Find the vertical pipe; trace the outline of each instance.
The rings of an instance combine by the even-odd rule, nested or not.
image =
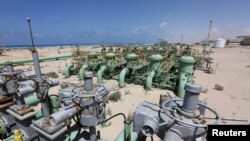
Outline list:
[[[33,50],[35,50],[33,38],[31,26],[30,22],[31,20],[28,16],[26,19],[28,23],[29,27],[30,35],[31,36],[32,46]]]
[[[92,72],[88,71],[90,72],[85,72],[84,77],[84,87],[85,91],[93,91],[93,72]]]
[[[184,99],[183,104],[183,109],[184,109],[188,111],[192,112],[196,111],[197,108],[197,104],[199,99],[199,95],[202,89],[202,86],[199,84],[197,84],[187,83],[185,87],[185,91],[186,90]]]
[[[32,52],[32,55],[34,67],[36,75],[37,80],[38,79],[41,79],[41,70],[39,61],[38,54],[36,49],[34,49],[30,52]]]
[[[49,110],[49,108],[47,103],[44,99],[42,100],[41,101],[41,110],[44,117],[44,118],[48,119],[49,115],[50,115]]]
[[[18,106],[22,105],[21,97],[18,96],[16,92],[13,91],[13,89],[17,89],[15,87],[17,86],[17,82],[16,82],[15,78],[10,78],[12,79],[8,81],[7,84],[8,85],[12,87],[13,88],[10,88],[12,92],[10,93],[14,92],[14,98],[16,102],[16,103]],[[5,67],[6,67],[8,72],[14,72],[13,62],[12,64],[12,62],[8,62]]]
[[[89,129],[90,137],[90,141],[97,141],[96,131],[96,127],[94,126],[90,126]]]
[[[179,79],[179,82],[177,92],[178,97],[183,98],[184,98],[185,92],[185,84],[186,84],[188,79],[187,74],[183,73],[181,73],[181,75]]]

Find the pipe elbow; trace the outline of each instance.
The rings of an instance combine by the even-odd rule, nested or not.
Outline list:
[[[119,87],[121,87],[121,88],[125,86],[125,78],[129,71],[128,68],[125,68],[120,72],[119,77]]]
[[[83,80],[84,76],[84,74],[87,68],[88,68],[88,64],[84,64],[79,71],[78,76],[80,80]]]
[[[98,70],[97,77],[97,82],[98,84],[102,83],[102,76],[104,72],[106,69],[106,65],[105,65],[101,67],[102,68]]]

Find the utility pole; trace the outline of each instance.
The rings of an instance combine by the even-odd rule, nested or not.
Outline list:
[[[26,19],[28,23],[29,27],[30,34],[32,43],[32,49],[35,50],[34,44],[32,31],[31,26],[31,22],[30,24],[31,20],[28,16]]]
[[[209,19],[209,24],[210,22],[209,27],[207,38],[206,44],[207,44],[205,48],[205,54],[208,47],[209,43],[209,39],[212,25],[212,21],[213,23],[212,19]]]

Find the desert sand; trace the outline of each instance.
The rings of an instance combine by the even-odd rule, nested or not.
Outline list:
[[[211,54],[214,63],[212,65],[215,69],[218,62],[218,66],[215,74],[209,74],[201,70],[195,70],[194,77],[195,82],[203,85],[203,87],[207,89],[207,93],[201,93],[200,100],[207,99],[208,105],[217,111],[222,117],[229,118],[245,118],[249,120],[248,123],[226,121],[222,124],[249,124],[250,122],[250,70],[250,47],[238,47],[234,48],[212,49],[215,52]],[[145,91],[142,86],[131,84],[127,84],[126,87],[119,90],[122,95],[122,100],[117,102],[109,102],[106,107],[111,109],[113,115],[121,112],[126,114],[133,113],[136,107],[141,101],[146,100],[158,104],[160,95],[168,93],[174,95],[172,92],[167,90],[153,89],[149,91]],[[66,62],[70,62],[70,59],[63,59],[63,60],[44,62],[41,63],[42,71],[43,73],[52,72],[58,73],[61,82],[78,82],[78,79],[75,75],[65,80],[62,73]],[[123,128],[123,121],[122,117],[118,117],[111,120],[111,126],[103,128],[99,127],[102,137],[108,140],[113,140]],[[5,56],[1,56],[0,60],[8,60],[20,58],[31,58],[31,53],[27,50],[8,50]],[[53,47],[54,48],[39,48],[38,51],[40,56],[45,56],[55,54],[57,54],[57,48]],[[114,80],[105,80],[112,88],[117,88],[118,82]],[[21,66],[17,66],[16,68],[28,69],[33,67],[33,63],[28,63]],[[221,84],[224,88],[223,92],[214,89],[215,84]],[[50,94],[56,94],[60,86],[57,86],[50,89]],[[60,49],[60,53],[71,53],[71,48]],[[98,48],[84,47],[80,48],[87,51],[93,51]],[[130,93],[125,95],[125,91],[129,91]],[[213,123],[213,121],[208,121],[208,123]],[[96,78],[94,78],[94,82],[96,83]]]

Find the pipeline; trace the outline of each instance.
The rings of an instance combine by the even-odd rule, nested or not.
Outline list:
[[[119,87],[121,87],[121,88],[125,86],[125,78],[126,76],[129,72],[128,68],[124,68],[121,72],[119,76]]]
[[[40,62],[48,60],[55,60],[59,59],[68,58],[72,57],[72,54],[57,54],[53,55],[45,57],[39,57],[39,60]],[[31,62],[34,60],[32,58],[29,58],[25,59],[20,59],[7,61],[10,62],[10,61],[14,64],[21,64]],[[6,65],[7,62],[0,62],[0,66]]]
[[[98,71],[97,76],[97,82],[98,84],[102,83],[102,76],[104,72],[106,69],[106,65],[102,66]]]
[[[74,66],[75,65],[71,63],[67,65],[66,63],[66,68],[64,69],[63,74],[66,78],[70,77],[70,71]]]
[[[83,80],[84,78],[84,74],[87,68],[88,68],[88,64],[84,64],[79,71],[78,76],[80,80]]]
[[[152,70],[149,75],[148,75],[146,79],[146,83],[145,88],[147,89],[151,89],[152,87],[152,82],[155,75],[155,70]]]
[[[115,141],[136,141],[138,137],[138,134],[137,133],[133,131],[133,123],[124,123],[124,127],[123,129],[116,138]]]
[[[182,73],[179,79],[178,91],[177,92],[178,97],[183,98],[184,98],[185,92],[185,86],[187,82],[188,78],[186,73]]]

